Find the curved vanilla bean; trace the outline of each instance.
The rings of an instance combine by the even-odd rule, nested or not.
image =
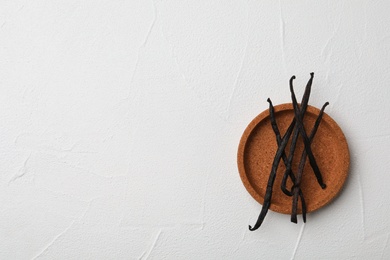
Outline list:
[[[297,126],[301,136],[302,136],[305,148],[311,167],[312,167],[318,182],[322,189],[326,189],[326,185],[323,182],[322,176],[317,164],[314,156],[312,152],[309,139],[305,131],[303,124],[302,118],[300,112],[299,114],[299,109],[298,105],[294,91],[292,84],[290,84],[291,97],[292,97],[293,104],[295,117],[297,122],[296,125]]]
[[[286,186],[287,184],[287,177],[292,175],[291,174],[291,170],[292,162],[299,134],[299,130],[297,124],[294,129],[293,135],[290,147],[289,155],[288,160],[286,164],[286,169],[282,179],[281,188],[284,193],[289,196],[292,196],[292,191],[287,190]],[[304,116],[306,112],[310,95],[311,91],[312,81],[313,81],[314,73],[310,73],[311,76],[305,88],[304,94],[302,98],[301,105],[299,112],[303,120]],[[290,82],[290,89],[293,85],[293,80],[295,79],[295,75],[290,78],[289,84]],[[295,121],[295,116],[294,119]]]
[[[276,138],[277,144],[279,147],[282,140],[281,139],[280,132],[277,125],[273,106],[272,101],[268,97],[267,101],[269,104],[269,111],[270,115],[271,125],[274,131]],[[301,199],[302,211],[304,222],[306,222],[306,205],[302,190],[300,188],[299,191],[299,195]],[[291,196],[293,195],[292,190],[291,192],[287,190],[285,184],[283,187],[283,185],[281,186],[282,190],[286,195]],[[295,181],[296,183],[294,172],[293,174],[292,170],[288,172],[291,174],[289,175],[291,179],[295,186]],[[287,164],[288,159],[284,151],[283,150],[282,158],[285,164]],[[295,124],[295,118],[294,118],[291,124]],[[286,170],[285,176],[287,176],[287,172]]]
[[[305,149],[302,153],[298,170],[296,181],[294,184],[293,191],[293,200],[292,207],[291,222],[297,223],[297,214],[298,194],[299,196],[301,191],[300,186],[301,182],[304,168],[306,160],[307,154],[306,150]],[[312,141],[316,133],[322,118],[325,109],[329,104],[327,101],[323,106],[316,120],[313,128],[311,132],[309,138],[311,144]],[[305,211],[302,203],[302,205],[302,212],[306,211],[306,208]],[[305,218],[304,221],[305,223]]]
[[[281,137],[280,132],[277,125],[274,112],[274,108],[271,100],[268,97],[267,101],[269,104],[269,111],[270,115],[271,125],[276,137],[277,145],[279,146],[281,142]],[[287,182],[287,176],[291,176],[290,177],[293,183],[295,182],[295,177],[292,171],[291,170],[285,172],[286,180]],[[292,196],[292,192],[288,190],[287,191],[286,185],[282,185],[281,188],[284,193],[289,196]],[[285,153],[285,151],[283,151],[282,158],[286,166],[288,163],[288,159]],[[291,123],[291,124],[295,126],[295,118],[294,118]]]
[[[262,206],[262,210],[261,211],[257,221],[254,227],[253,227],[249,225],[249,231],[253,231],[259,228],[261,225],[267,213],[271,203],[273,185],[275,180],[276,174],[277,169],[283,153],[286,146],[291,135],[294,126],[292,123],[287,130],[283,137],[280,145],[277,150],[276,154],[274,158],[270,175],[268,181],[266,191],[264,198],[264,202]]]

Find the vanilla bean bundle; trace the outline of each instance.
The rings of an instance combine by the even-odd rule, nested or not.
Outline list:
[[[307,209],[303,193],[301,187],[301,182],[305,164],[308,157],[309,163],[314,173],[318,183],[322,189],[326,188],[323,178],[311,148],[311,143],[314,138],[321,121],[325,108],[329,103],[325,103],[322,108],[309,135],[306,133],[304,125],[304,118],[308,105],[314,73],[310,73],[311,77],[306,86],[304,94],[300,105],[298,104],[293,87],[293,81],[296,76],[292,76],[290,80],[290,89],[294,113],[294,117],[284,135],[281,136],[276,120],[273,104],[268,97],[271,125],[276,137],[277,148],[275,156],[273,160],[271,171],[269,176],[261,212],[256,223],[253,227],[249,226],[249,230],[253,231],[259,228],[263,222],[272,202],[272,195],[274,184],[276,178],[277,170],[281,160],[285,165],[286,169],[284,173],[281,185],[281,189],[286,196],[290,196],[292,199],[291,222],[297,223],[297,218],[298,196],[301,202],[303,222],[306,222],[306,213]],[[299,136],[303,140],[304,148],[301,155],[297,172],[295,175],[292,169],[292,163],[297,143]],[[285,149],[291,137],[291,142],[288,157],[286,154]],[[289,191],[287,187],[287,181],[289,177],[293,185]]]

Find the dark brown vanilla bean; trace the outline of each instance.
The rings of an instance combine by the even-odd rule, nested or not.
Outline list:
[[[277,169],[281,159],[282,155],[290,137],[292,133],[294,126],[295,125],[291,124],[290,125],[287,130],[283,137],[280,145],[277,150],[275,157],[273,161],[271,172],[268,181],[266,191],[264,198],[264,202],[260,214],[256,223],[254,227],[249,226],[249,231],[253,231],[259,228],[261,225],[269,209],[271,202],[273,185],[275,180],[276,174]]]
[[[299,132],[302,137],[305,149],[307,153],[311,167],[312,167],[318,182],[322,189],[326,189],[326,185],[323,182],[321,173],[319,169],[314,156],[312,152],[309,139],[305,131],[303,124],[302,118],[300,112],[299,114],[299,109],[293,87],[292,82],[290,82],[290,87],[291,95],[293,103],[295,118],[297,122],[296,125],[298,128]]]
[[[287,182],[287,177],[291,175],[291,169],[294,153],[296,146],[299,134],[299,130],[296,124],[295,126],[290,147],[289,156],[288,160],[286,164],[286,170],[283,176],[282,182],[281,184],[281,188],[284,193],[289,196],[292,196],[292,192],[287,190],[286,186]],[[304,94],[302,98],[301,107],[300,112],[299,112],[303,119],[305,113],[307,109],[309,99],[311,91],[311,87],[314,75],[314,73],[310,73],[311,77],[308,82],[306,86]],[[295,78],[295,76],[292,76],[290,80],[290,86],[292,86],[293,81]],[[294,119],[295,121],[295,116]]]
[[[280,146],[282,140],[281,139],[280,132],[276,122],[274,110],[274,108],[271,100],[268,97],[267,101],[269,104],[269,111],[270,115],[271,125],[274,131],[276,137],[277,145]],[[301,190],[299,188],[299,195],[301,199],[302,209],[305,209],[305,210],[302,210],[302,213],[304,221],[306,220],[306,210],[306,206],[303,194]],[[283,191],[286,195],[291,196],[293,195],[292,190],[291,192],[287,190],[285,185],[281,185],[281,187]],[[295,179],[294,173],[290,169],[289,174],[289,175],[293,183],[295,184],[296,180]],[[284,151],[283,150],[282,158],[284,162],[284,164],[287,164],[288,159]],[[295,124],[295,120],[294,118],[291,124]]]
[[[301,182],[304,168],[306,160],[307,154],[306,150],[303,150],[298,170],[296,181],[294,184],[293,191],[293,200],[292,207],[291,222],[297,223],[297,214],[298,194],[299,196],[301,191],[300,186]],[[316,120],[313,128],[311,132],[309,137],[310,143],[311,143],[316,133],[321,121],[325,109],[329,104],[327,101],[323,106]],[[304,211],[303,207],[303,203],[302,206],[302,212]],[[305,223],[305,218],[304,221]]]
[[[280,146],[281,141],[281,137],[280,132],[277,125],[274,113],[274,108],[271,100],[268,97],[267,101],[269,104],[269,109],[271,124],[272,127],[276,137],[277,145]],[[291,171],[286,171],[286,175],[287,176],[291,176],[290,177],[293,183],[295,182],[295,177],[292,171],[290,170]],[[288,190],[287,190],[285,186],[282,186],[282,190],[286,195],[291,196],[292,196],[292,192]],[[285,164],[287,164],[288,160],[288,159],[284,151],[283,150],[282,158]],[[295,125],[295,117],[291,123],[291,124]],[[286,178],[287,181],[287,177]]]

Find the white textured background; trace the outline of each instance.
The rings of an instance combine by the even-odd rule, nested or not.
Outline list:
[[[390,145],[390,1],[252,1],[20,1],[0,0],[0,259],[352,259],[390,259],[390,162],[388,153]],[[289,102],[288,80],[294,73],[297,77],[296,86],[299,97],[312,71],[316,72],[310,104],[319,107],[326,101],[331,102],[327,111],[341,126],[349,142],[351,157],[351,172],[344,191],[334,203],[315,213],[309,214],[307,225],[289,223],[289,216],[270,212],[261,228],[256,232],[248,232],[248,225],[256,222],[260,207],[243,188],[236,166],[236,153],[239,140],[247,124],[268,105],[266,99],[270,96],[275,104]]]

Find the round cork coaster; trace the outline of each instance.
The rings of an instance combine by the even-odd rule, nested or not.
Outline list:
[[[311,145],[312,151],[322,175],[326,188],[322,190],[307,159],[304,169],[302,178],[301,187],[307,206],[307,212],[312,212],[328,204],[341,190],[346,180],[348,173],[350,158],[347,142],[345,137],[341,129],[331,117],[324,113],[323,117]],[[241,138],[238,151],[238,167],[241,179],[245,187],[252,197],[262,205],[273,160],[277,149],[276,138],[271,126],[268,108],[260,114],[248,125]],[[292,206],[292,198],[284,194],[280,187],[285,169],[284,160],[280,160],[274,184],[270,209],[273,211],[286,214],[291,214]],[[281,134],[283,136],[294,117],[294,112],[292,103],[278,105],[274,107],[276,120]],[[309,105],[304,117],[304,124],[306,132],[309,134],[320,111],[320,110]],[[304,145],[301,137],[299,137],[293,159],[292,170],[296,174],[300,158],[303,151]],[[290,179],[287,183],[288,190],[293,185]],[[287,157],[291,140],[285,150]],[[301,206],[299,201],[298,209],[298,213],[301,213]]]

